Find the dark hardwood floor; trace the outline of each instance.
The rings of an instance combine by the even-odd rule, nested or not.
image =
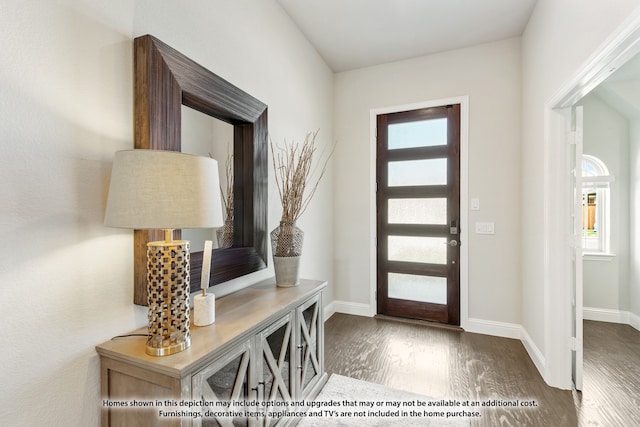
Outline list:
[[[640,426],[640,332],[627,325],[588,321],[584,321],[584,392],[576,397],[576,410],[583,426],[588,424],[582,420],[588,421],[590,425],[613,426]]]
[[[623,427],[640,425],[640,333],[629,326],[585,321],[584,391],[580,393],[553,388],[546,385],[519,340],[508,339],[410,323],[340,314],[334,314],[325,324],[326,347],[325,356],[327,372],[352,377],[435,398],[454,398],[480,401],[493,400],[534,400],[538,406],[532,409],[496,408],[485,409],[481,418],[472,419],[472,426],[590,426]]]

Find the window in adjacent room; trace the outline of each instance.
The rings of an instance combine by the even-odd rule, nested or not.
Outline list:
[[[584,253],[608,254],[610,250],[609,246],[610,216],[610,183],[615,179],[609,173],[605,164],[598,158],[588,155],[583,155],[582,164],[582,178],[583,182],[582,189],[582,246]]]

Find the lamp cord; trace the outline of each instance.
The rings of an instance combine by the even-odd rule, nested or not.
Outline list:
[[[145,334],[128,334],[126,335],[121,335],[115,336],[111,339],[123,338],[132,337],[146,337],[149,335]]]

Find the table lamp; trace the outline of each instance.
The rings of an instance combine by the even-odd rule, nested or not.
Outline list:
[[[105,226],[135,229],[163,229],[165,241],[149,242],[147,246],[148,310],[148,336],[145,353],[155,356],[164,356],[182,351],[190,346],[190,315],[189,304],[190,282],[190,249],[188,240],[173,240],[173,230],[185,228],[210,228],[223,226],[222,206],[217,163],[214,159],[170,151],[136,149],[115,152],[105,216]]]

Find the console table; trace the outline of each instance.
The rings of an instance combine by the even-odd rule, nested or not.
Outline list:
[[[101,363],[102,426],[167,425],[171,426],[284,425],[293,420],[289,417],[273,418],[264,412],[265,406],[256,406],[256,402],[276,402],[280,408],[287,402],[297,402],[314,398],[327,380],[324,365],[324,332],[322,302],[322,290],[327,284],[322,281],[304,280],[296,287],[276,288],[274,279],[270,279],[216,300],[216,320],[214,324],[204,327],[191,326],[191,345],[187,350],[169,356],[159,357],[150,356],[145,353],[146,336],[130,336],[113,339],[96,347]],[[233,408],[236,415],[233,419],[211,415],[222,408],[216,402],[250,402],[247,407],[237,406]],[[146,327],[130,334],[146,334]],[[181,411],[189,416],[178,417],[172,416]],[[199,402],[207,402],[202,407]]]

